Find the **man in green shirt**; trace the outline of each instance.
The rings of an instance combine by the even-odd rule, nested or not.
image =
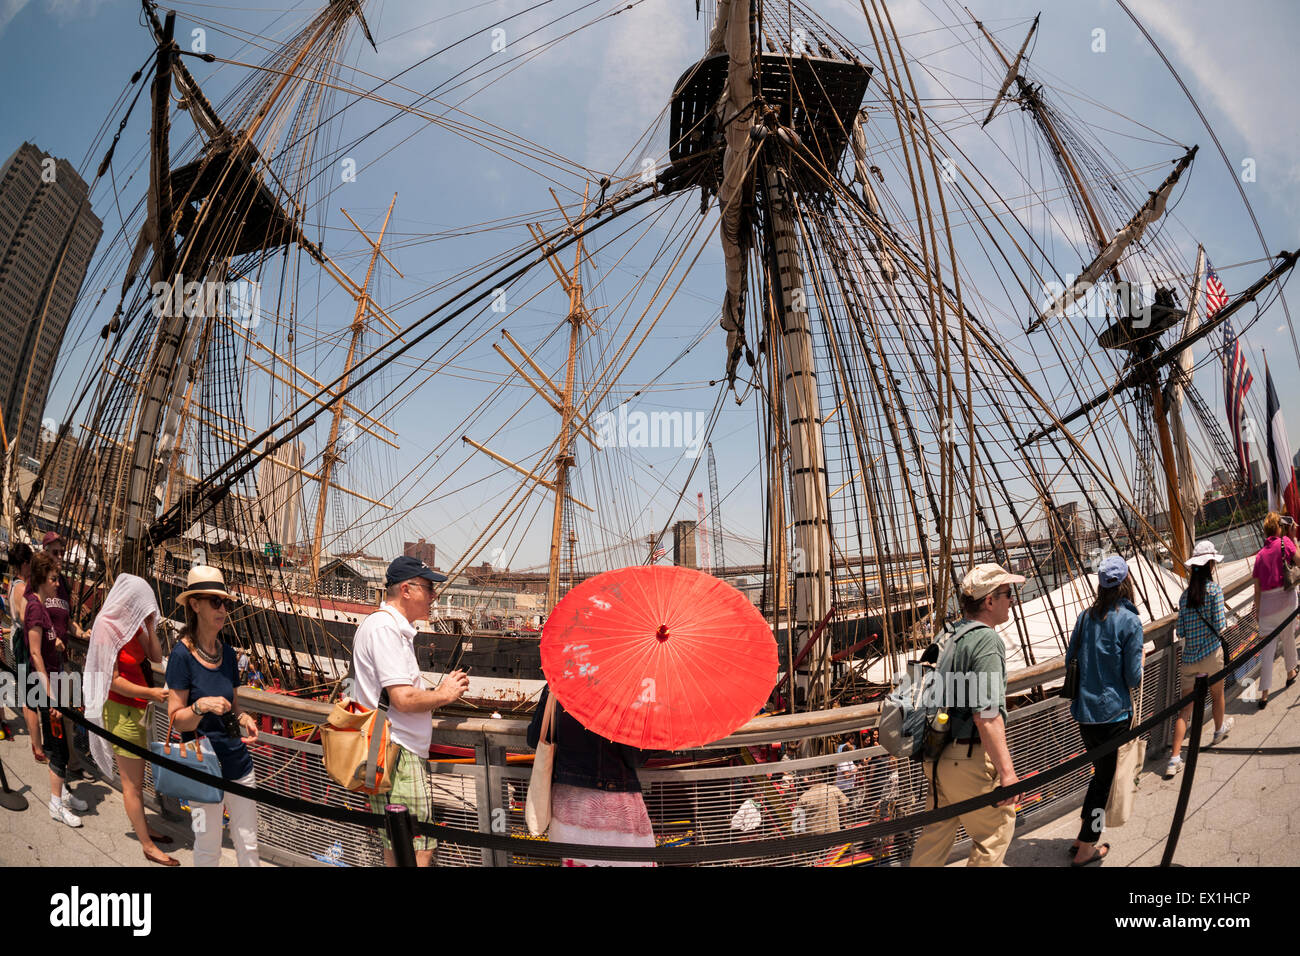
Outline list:
[[[1026,580],[994,564],[981,564],[969,571],[960,587],[963,620],[949,627],[950,636],[970,621],[982,625],[964,633],[955,647],[952,670],[944,681],[944,704],[950,715],[953,739],[935,762],[925,762],[924,771],[936,793],[939,809],[1018,782],[1006,740],[1006,675],[1004,643],[994,628],[1009,620],[1014,586]],[[1001,866],[1014,832],[1014,796],[994,805],[926,826],[914,846],[910,866],[943,866],[952,848],[960,823],[972,840],[968,866]]]

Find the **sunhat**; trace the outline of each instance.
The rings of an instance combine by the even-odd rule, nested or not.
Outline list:
[[[224,578],[220,570],[214,567],[205,565],[198,565],[190,569],[187,579],[186,589],[177,596],[177,603],[184,607],[188,598],[194,596],[220,596],[232,601],[238,601],[237,597],[226,590]]]

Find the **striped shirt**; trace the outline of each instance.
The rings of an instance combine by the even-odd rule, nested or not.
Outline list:
[[[1226,626],[1226,613],[1221,587],[1212,581],[1207,583],[1204,601],[1200,608],[1188,606],[1187,591],[1183,593],[1179,603],[1179,613],[1176,629],[1184,644],[1181,657],[1183,663],[1197,662],[1222,647],[1219,636]]]

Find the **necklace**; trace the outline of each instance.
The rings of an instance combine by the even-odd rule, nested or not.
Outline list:
[[[209,664],[215,666],[221,664],[223,657],[220,639],[217,640],[217,652],[211,655],[202,649],[196,637],[193,643],[194,649],[200,659]]]

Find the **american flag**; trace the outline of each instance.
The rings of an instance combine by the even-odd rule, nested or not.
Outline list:
[[[1225,288],[1207,261],[1206,266],[1206,317],[1207,321],[1211,318],[1227,303],[1229,296]]]
[[[1224,324],[1225,390],[1225,404],[1228,420],[1234,437],[1237,456],[1242,477],[1248,476],[1249,448],[1242,433],[1242,427],[1245,399],[1253,380],[1239,341],[1235,334],[1230,318]],[[1208,272],[1207,287],[1213,273]],[[1207,307],[1213,300],[1207,297]]]
[[[651,554],[651,563],[656,562],[667,554],[666,549],[661,546],[654,548]]]

